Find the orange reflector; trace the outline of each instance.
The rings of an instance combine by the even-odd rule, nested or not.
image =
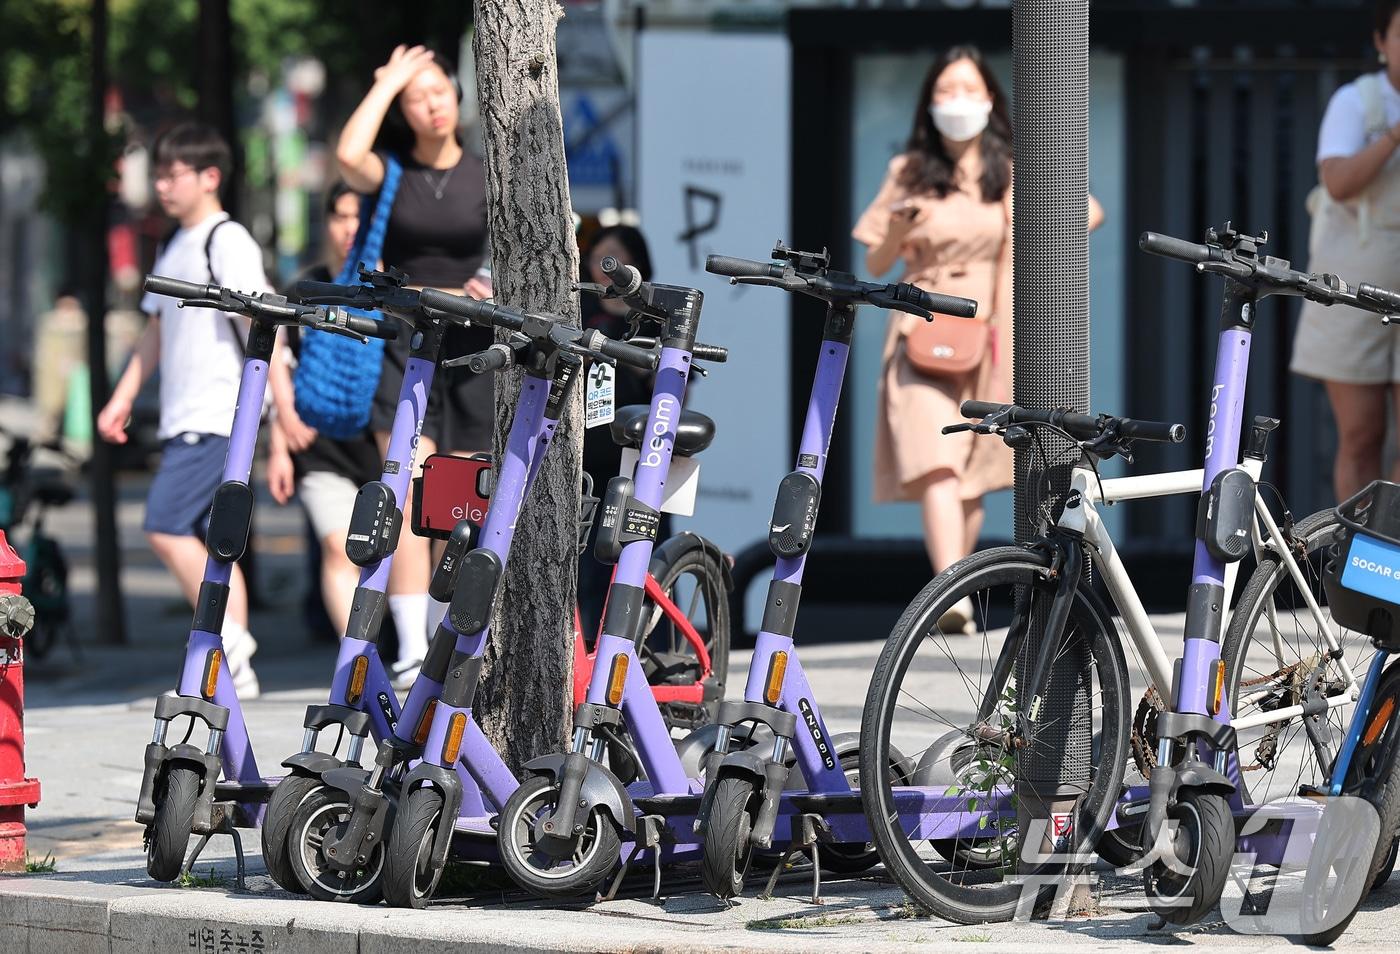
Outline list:
[[[629,662],[628,654],[618,653],[614,657],[609,677],[607,696],[608,703],[613,706],[619,705],[623,697]]]
[[[1213,686],[1209,712],[1213,717],[1221,711],[1224,693],[1225,673],[1225,667],[1222,660],[1217,660],[1212,663],[1213,669]]]
[[[443,764],[447,766],[454,765],[458,760],[468,717],[463,713],[455,713],[450,720],[446,741],[443,748]]]
[[[433,717],[438,700],[430,700],[426,706],[414,733],[414,742],[420,746],[425,744],[430,730]]]
[[[1388,696],[1382,703],[1367,728],[1363,740],[1363,744],[1369,747],[1375,743],[1380,737],[1394,712],[1396,704],[1394,696]]]
[[[352,705],[358,703],[364,691],[369,662],[367,656],[361,655],[356,657],[352,665],[352,671],[347,693],[347,702]]]
[[[207,654],[202,688],[203,696],[206,700],[212,700],[215,694],[223,655],[221,650],[213,649]]]
[[[773,652],[771,657],[764,695],[766,702],[771,705],[776,705],[782,696],[783,684],[789,655],[783,651]]]

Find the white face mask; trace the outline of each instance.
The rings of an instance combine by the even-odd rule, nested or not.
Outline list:
[[[992,108],[992,103],[988,100],[977,100],[965,97],[960,97],[929,107],[929,111],[934,124],[940,134],[952,141],[961,142],[973,139],[986,128]]]

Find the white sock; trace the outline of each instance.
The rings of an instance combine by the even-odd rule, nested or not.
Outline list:
[[[436,600],[430,596],[428,602],[426,637],[430,642],[444,618],[449,607],[449,603]]]
[[[388,601],[398,635],[399,644],[398,659],[399,663],[421,660],[427,653],[427,623],[430,597],[425,593],[410,594],[390,595]]]

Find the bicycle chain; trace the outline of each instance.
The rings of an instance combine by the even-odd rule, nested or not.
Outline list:
[[[1167,709],[1155,685],[1150,685],[1135,710],[1130,741],[1134,763],[1145,780],[1150,778],[1152,768],[1157,765],[1156,751],[1159,740],[1156,733],[1157,716]],[[1289,693],[1296,697],[1301,695],[1302,686],[1312,668],[1319,660],[1313,659],[1288,665],[1270,674],[1240,681],[1240,689],[1287,679]],[[1255,747],[1256,763],[1241,767],[1241,771],[1272,770],[1277,752],[1279,732],[1287,725],[1286,721],[1267,725],[1268,730]]]

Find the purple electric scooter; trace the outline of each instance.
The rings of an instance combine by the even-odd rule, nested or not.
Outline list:
[[[262,827],[262,850],[269,874],[282,887],[297,894],[307,890],[293,868],[289,835],[297,808],[320,791],[324,773],[349,765],[358,766],[367,735],[380,742],[393,736],[396,728],[417,726],[445,676],[448,660],[444,652],[429,652],[421,667],[425,676],[400,705],[378,651],[378,640],[387,606],[387,584],[408,498],[418,439],[447,327],[461,321],[445,314],[428,312],[418,306],[418,290],[405,287],[408,278],[398,270],[375,271],[360,268],[361,286],[302,281],[293,289],[296,298],[308,304],[337,305],[381,311],[394,317],[413,338],[396,407],[381,479],[360,487],[350,521],[345,552],[361,570],[344,638],[340,642],[327,704],[307,706],[302,750],[280,763],[288,770],[271,794]],[[336,729],[336,750],[327,754],[315,748],[327,728]],[[348,746],[344,759],[340,755],[340,742],[348,735]],[[445,558],[450,561],[454,549],[450,546]]]
[[[640,283],[635,276],[612,273],[611,295],[623,298],[632,308],[667,319],[661,366],[644,434],[651,435],[633,481],[621,477],[610,485],[599,540],[599,557],[618,560],[588,700],[576,713],[573,751],[528,765],[535,776],[523,784],[503,810],[499,826],[501,859],[518,884],[543,897],[569,897],[595,890],[617,865],[621,828],[635,844],[628,861],[651,849],[658,881],[661,863],[697,854],[697,832],[708,853],[728,820],[705,819],[715,806],[715,780],[735,780],[762,797],[752,800],[753,825],[727,853],[732,863],[756,844],[766,848],[776,839],[802,846],[811,844],[811,819],[825,829],[821,813],[832,813],[837,837],[866,866],[873,860],[858,798],[852,793],[793,652],[791,636],[802,569],[815,521],[822,473],[848,351],[855,304],[866,303],[929,317],[932,310],[972,316],[976,302],[928,294],[912,286],[862,283],[847,274],[829,271],[827,256],[794,252],[778,247],[782,265],[712,257],[706,268],[751,284],[769,284],[819,297],[830,304],[823,354],[814,386],[796,472],[782,482],[769,539],[780,559],[744,703],[723,703],[718,728],[672,745],[638,674],[633,648],[641,572],[648,558],[655,517],[673,446],[686,442],[686,428],[675,420],[687,380],[702,297],[696,290]],[[626,787],[600,763],[605,743],[624,723],[645,778]],[[788,756],[795,737],[802,791],[784,795],[795,762]],[[697,740],[708,769],[703,786],[693,758]]]
[[[710,255],[705,269],[739,284],[765,285],[815,298],[827,304],[823,337],[794,470],[780,481],[769,530],[769,545],[777,560],[742,702],[722,703],[716,745],[705,761],[705,793],[694,827],[703,839],[702,877],[709,892],[726,899],[740,893],[754,850],[769,849],[776,840],[788,846],[782,862],[774,868],[766,892],[771,895],[777,876],[793,853],[806,850],[813,856],[813,898],[820,898],[820,869],[849,872],[864,870],[877,862],[856,788],[861,743],[857,732],[831,736],[799,660],[794,640],[803,576],[819,510],[822,485],[858,304],[902,312],[932,320],[934,313],[972,319],[978,308],[974,300],[926,292],[910,284],[877,284],[858,281],[853,275],[831,270],[829,253],[798,252],[778,245],[771,254],[778,264]],[[760,725],[773,740],[771,751],[753,745],[730,751],[735,735],[753,738]],[[890,772],[908,774],[903,757],[892,750]]]
[[[584,361],[621,361],[649,369],[655,360],[651,352],[572,327],[554,316],[529,314],[425,289],[414,306],[426,313],[511,331],[510,342],[495,344],[480,354],[444,362],[444,367],[465,362],[478,374],[520,366],[524,372],[503,460],[495,471],[492,501],[476,548],[466,553],[470,525],[458,523],[432,586],[437,596],[451,599],[451,610],[434,636],[430,652],[434,666],[425,665],[409,696],[427,703],[412,720],[406,715],[381,742],[371,771],[348,766],[324,772],[321,787],[297,804],[287,840],[297,880],[314,896],[322,900],[364,902],[383,894],[392,905],[422,907],[430,896],[445,866],[454,831],[473,818],[489,833],[489,818],[516,788],[516,780],[470,715],[488,636],[488,622],[521,509],[542,463]],[[322,297],[335,297],[328,287]]]
[[[146,291],[181,299],[183,306],[211,308],[251,318],[238,399],[222,480],[213,498],[206,541],[209,554],[177,691],[162,695],[156,702],[154,737],[147,747],[135,821],[146,826],[147,868],[152,879],[171,882],[180,874],[190,833],[203,836],[190,861],[191,866],[213,832],[229,832],[239,847],[239,880],[243,873],[241,845],[233,825],[257,824],[273,783],[260,774],[226,660],[220,635],[227,603],[232,566],[245,550],[252,519],[253,496],[249,482],[266,383],[278,326],[293,324],[365,340],[366,336],[393,338],[398,332],[398,324],[350,314],[340,309],[301,305],[274,294],[248,295],[215,285],[201,285],[150,275],[145,282]],[[172,719],[189,717],[189,729],[181,743],[165,744]],[[188,742],[197,721],[209,729],[203,749]]]

